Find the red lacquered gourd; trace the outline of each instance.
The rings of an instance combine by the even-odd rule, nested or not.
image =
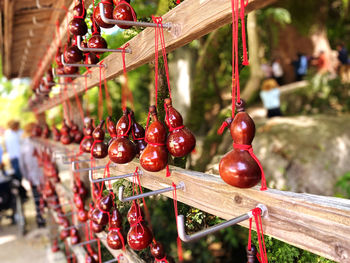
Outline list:
[[[85,56],[85,63],[88,64],[97,64],[99,62],[99,58],[96,56],[97,55],[91,52],[88,52]]]
[[[116,127],[116,126],[111,116],[108,116],[106,120],[106,124],[107,130],[111,138],[109,142],[108,143],[109,146],[111,144],[113,140],[117,138]]]
[[[82,198],[79,194],[74,194],[74,197],[73,198],[75,206],[79,209],[83,209],[84,207],[84,202]]]
[[[61,135],[60,140],[62,144],[66,145],[71,143],[72,141],[72,139],[69,133],[70,132],[70,128],[65,122],[64,120],[63,123],[61,130]]]
[[[97,5],[93,13],[93,15],[94,19],[99,26],[103,28],[110,28],[114,27],[114,24],[109,24],[104,22],[101,17],[99,5]],[[111,0],[103,1],[104,9],[104,15],[107,17],[105,18],[113,19],[113,4]]]
[[[103,231],[105,227],[105,225],[100,225],[96,223],[93,221],[91,221],[91,230],[95,233],[99,233]]]
[[[144,217],[143,211],[138,204],[134,201],[133,201],[131,206],[129,210],[127,215],[127,219],[130,224],[130,225],[134,224],[138,221],[139,217]]]
[[[119,3],[124,1],[130,4],[130,0],[113,0],[114,5],[118,5]]]
[[[69,30],[70,33],[75,36],[83,36],[87,33],[88,29],[86,24],[84,20],[85,19],[74,17],[70,22],[68,26]]]
[[[107,212],[109,212],[111,209],[113,205],[113,193],[111,189],[109,193],[107,196],[103,197],[98,201],[98,205],[101,210]]]
[[[76,45],[73,45],[65,50],[64,54],[64,58],[66,63],[76,63],[80,62],[83,58],[83,54],[81,50],[80,51]]]
[[[130,115],[132,123],[132,135],[133,141],[136,146],[137,155],[138,154],[140,155],[145,148],[146,148],[147,144],[145,140],[145,131],[143,127],[138,123],[137,123],[135,119],[134,112],[132,111],[130,111]]]
[[[132,225],[127,235],[127,240],[128,244],[132,249],[137,250],[137,251],[142,250],[148,247],[152,241],[153,237],[153,235],[151,231],[147,226],[144,221],[140,221],[133,225]]]
[[[61,58],[62,60],[61,54],[62,56],[62,52],[59,50],[58,49],[55,56],[55,60],[58,66],[58,67],[62,67],[63,66],[62,62]]]
[[[46,122],[44,125],[44,127],[42,133],[42,137],[46,139],[50,137],[51,132],[48,125],[47,124]]]
[[[56,128],[56,126],[52,126],[53,140],[58,141],[60,141],[61,134],[59,129]]]
[[[79,209],[77,215],[78,220],[81,222],[86,222],[88,219],[88,212],[83,208],[84,209]]]
[[[93,35],[89,40],[88,43],[88,47],[91,48],[107,48],[107,43],[105,39],[98,33],[94,34]],[[98,54],[102,54],[103,52],[94,51],[91,53]]]
[[[58,68],[56,70],[56,74],[59,75],[64,75],[65,74],[64,69],[63,63],[62,65],[58,66]]]
[[[120,212],[118,210],[116,206],[117,205],[114,205],[111,216],[109,226],[109,231],[107,235],[107,243],[110,248],[115,249],[122,249],[124,246],[124,238],[121,232],[122,221]]]
[[[108,154],[108,145],[103,141],[104,139],[105,133],[103,129],[104,121],[105,120],[102,120],[99,125],[95,128],[92,134],[93,140],[94,138],[94,142],[91,149],[91,155],[95,158],[101,159],[107,156]]]
[[[51,250],[53,253],[58,252],[59,251],[58,240],[56,239],[54,239],[52,243]]]
[[[83,132],[84,133],[84,137],[81,143],[81,149],[82,151],[87,153],[91,153],[91,149],[94,139],[93,141],[92,135],[94,128],[93,124],[93,120],[89,118],[88,117],[85,121],[84,125],[85,125]]]
[[[155,172],[159,171],[165,168],[168,162],[168,153],[167,149],[165,145],[166,139],[166,130],[163,124],[158,120],[157,116],[156,107],[152,105],[149,110],[152,117],[153,122],[149,126],[146,132],[145,138],[146,138],[147,145],[140,157],[140,163],[143,168],[148,171]]]
[[[95,260],[95,259],[91,254],[87,253],[85,257],[85,263],[96,263],[99,262]]]
[[[133,160],[136,155],[136,147],[134,143],[130,141],[129,137],[129,133],[131,129],[131,124],[129,120],[129,113],[126,108],[123,112],[123,116],[119,120],[116,127],[117,138],[113,140],[109,146],[108,150],[108,154],[111,161],[115,163],[122,164],[127,163]]]
[[[152,242],[152,244],[150,246],[150,251],[153,256],[157,259],[160,260],[164,258],[165,256],[165,252],[162,244],[158,242]]]
[[[64,66],[64,73],[67,74],[73,74],[77,73],[79,69],[77,68],[79,67],[69,66]]]
[[[78,243],[80,242],[80,238],[78,232],[79,231],[75,228],[72,228],[70,231],[71,244],[73,245]]]
[[[254,186],[261,180],[261,171],[259,166],[249,153],[248,151],[242,149],[234,148],[233,150],[225,154],[222,158],[219,165],[219,172],[221,177],[226,183],[239,188],[249,188]],[[230,125],[230,130],[232,138],[235,144],[246,145],[251,145],[252,142],[255,135],[255,126],[254,122],[248,114],[244,110],[244,102],[237,106],[237,110],[238,112]]]
[[[103,226],[104,226],[108,223],[109,215],[108,217],[108,212],[101,211],[97,206],[93,211],[91,215],[91,220],[98,225]]]
[[[69,237],[69,230],[63,229],[60,231],[60,238],[62,241],[68,237]]]
[[[170,98],[166,98],[165,103],[167,108],[166,110],[167,112],[165,121],[169,129],[169,134],[167,138],[167,148],[170,154],[176,157],[182,157],[190,153],[194,149],[196,144],[196,140],[193,134],[188,128],[183,125],[183,121],[182,117],[178,111],[172,106],[172,102]]]
[[[76,17],[80,18],[85,19],[86,15],[86,10],[83,5],[81,1],[77,1],[79,2],[74,6],[73,11],[73,16]]]
[[[128,21],[134,21],[133,12],[135,13],[131,6],[123,1],[120,1],[115,7],[113,11],[113,19],[117,20]],[[124,29],[128,29],[132,27],[133,26],[121,25],[116,25],[120,28]],[[135,16],[136,18],[136,13]]]
[[[52,70],[53,69],[49,68],[46,73],[46,78],[47,82],[53,82],[54,81],[53,72],[52,74]]]

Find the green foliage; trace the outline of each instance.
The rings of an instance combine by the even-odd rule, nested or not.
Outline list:
[[[342,176],[338,179],[335,186],[338,191],[336,195],[336,196],[344,198],[350,198],[350,171],[348,172],[347,172]]]
[[[269,262],[275,262],[292,263],[296,262],[301,263],[334,263],[334,261],[329,260],[304,250],[300,249],[288,244],[268,236],[264,236],[266,247],[267,254]],[[252,232],[252,240],[256,247],[259,249],[257,237],[256,232]]]

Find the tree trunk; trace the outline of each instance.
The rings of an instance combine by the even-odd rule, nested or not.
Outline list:
[[[241,97],[248,101],[251,99],[255,92],[259,91],[260,83],[263,77],[263,73],[262,73],[260,60],[259,53],[260,44],[257,30],[256,17],[256,12],[254,11],[248,14],[247,21],[248,44],[249,48],[250,77],[242,93]]]

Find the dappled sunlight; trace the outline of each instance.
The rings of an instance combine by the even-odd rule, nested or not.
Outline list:
[[[318,125],[317,121],[309,117],[305,116],[302,116],[298,117],[276,117],[271,119],[266,123],[269,125],[282,124],[286,124],[291,126],[306,127],[314,127]]]
[[[0,236],[0,245],[2,245],[6,243],[12,242],[13,241],[17,238],[16,235],[10,234],[11,235]]]

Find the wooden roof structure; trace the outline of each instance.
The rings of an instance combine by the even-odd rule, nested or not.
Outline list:
[[[19,77],[32,77],[40,63],[41,59],[52,42],[56,33],[56,20],[60,24],[66,13],[64,7],[70,4],[72,0],[0,0],[0,6],[1,10],[0,17],[0,26],[1,30],[0,37],[0,49],[4,75],[9,79]]]

